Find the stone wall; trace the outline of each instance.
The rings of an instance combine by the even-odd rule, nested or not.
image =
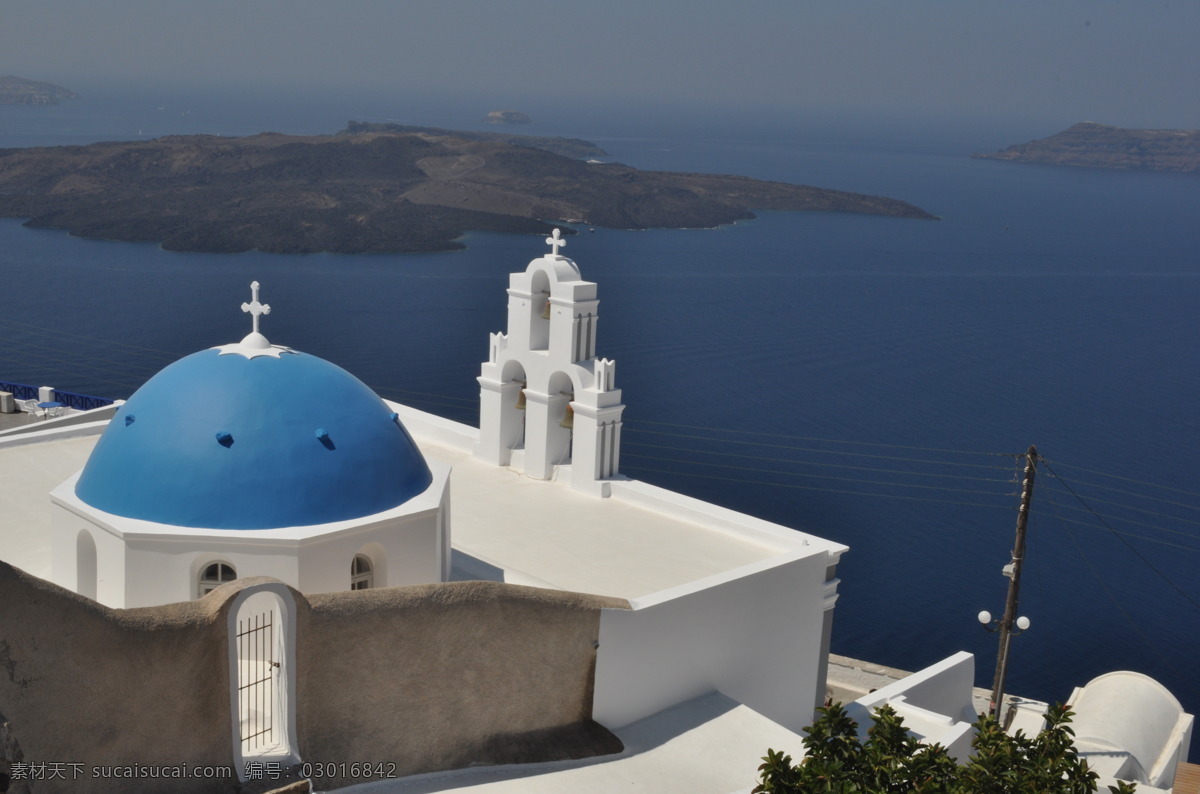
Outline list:
[[[620,751],[618,740],[590,719],[600,608],[628,608],[625,601],[487,582],[458,583],[305,596],[292,591],[296,612],[296,736],[303,763],[381,763],[400,776],[477,764],[519,763],[580,757]],[[265,580],[237,580],[198,601],[132,610],[111,610],[0,562],[0,706],[27,764],[64,765],[44,768],[32,791],[233,791],[238,776],[171,780],[147,777],[149,768],[233,767],[228,614],[238,593]],[[362,779],[324,775],[317,785],[333,789]],[[135,777],[118,779],[96,776],[131,769]],[[66,779],[44,779],[54,770],[61,771]]]
[[[100,778],[109,769],[116,775],[128,767],[229,765],[231,756],[229,678],[224,621],[225,599],[209,599],[148,609],[112,610],[0,562],[0,708],[27,763],[49,765],[39,774],[55,778],[31,781],[31,791],[131,791],[164,790],[164,780],[132,780]],[[232,780],[192,780],[180,785],[179,791],[229,791]]]

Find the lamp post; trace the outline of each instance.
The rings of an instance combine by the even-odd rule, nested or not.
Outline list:
[[[990,632],[1000,632],[1000,647],[991,703],[991,714],[999,720],[1002,713],[1005,681],[1007,673],[1009,646],[1012,637],[1016,636],[1029,628],[1031,624],[1029,619],[1023,615],[1006,625],[1003,618],[993,619],[991,613],[985,610],[978,613],[977,620]]]
[[[1007,672],[1011,637],[1030,627],[1028,618],[1017,616],[1020,576],[1025,554],[1025,539],[1036,468],[1037,452],[1036,447],[1031,445],[1026,454],[1025,476],[1017,522],[1016,534],[1011,563],[1003,568],[1003,572],[1010,580],[1007,595],[1004,614],[995,621],[995,629],[988,626],[993,622],[991,614],[985,611],[979,613],[978,619],[988,630],[999,632],[999,645],[996,672],[993,687],[991,714],[998,719],[1003,712],[1004,689]]]

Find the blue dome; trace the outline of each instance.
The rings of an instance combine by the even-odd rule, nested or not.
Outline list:
[[[418,448],[389,407],[370,388],[344,370],[317,357],[291,351],[252,357],[210,349],[187,356],[162,370],[142,386],[117,413],[97,443],[77,483],[76,494],[85,503],[112,514],[177,526],[228,529],[261,529],[318,524],[363,517],[398,506],[428,488],[433,478]]]

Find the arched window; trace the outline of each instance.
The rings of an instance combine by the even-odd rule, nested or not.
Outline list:
[[[94,540],[89,532],[81,529],[77,535],[76,550],[76,592],[94,600],[97,598],[97,550]]]
[[[373,587],[373,571],[370,558],[362,554],[356,554],[353,560],[351,568],[351,590],[358,590],[369,589]]]
[[[198,597],[203,597],[222,584],[233,580],[237,578],[236,570],[230,565],[225,563],[214,562],[201,569],[198,585]]]

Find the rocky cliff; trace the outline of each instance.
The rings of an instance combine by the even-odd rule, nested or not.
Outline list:
[[[1200,171],[1200,131],[1127,129],[1083,121],[1053,136],[1013,146],[991,154],[975,154],[979,158],[1042,164],[1100,168],[1195,172]]]
[[[77,98],[76,94],[65,88],[46,82],[37,82],[14,76],[0,76],[0,104],[39,105],[57,105],[60,100]]]

